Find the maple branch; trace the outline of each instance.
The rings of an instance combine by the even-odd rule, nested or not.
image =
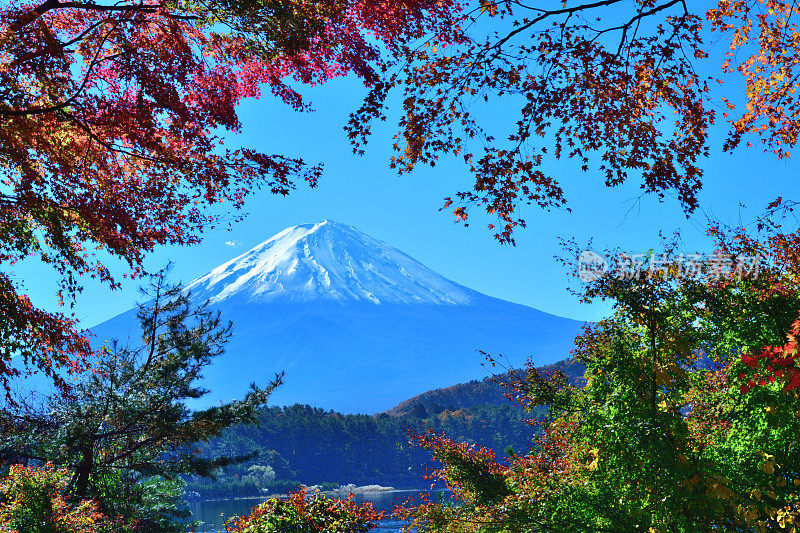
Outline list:
[[[507,42],[520,33],[524,32],[543,20],[553,16],[564,14],[571,15],[577,12],[612,5],[620,2],[623,0],[604,0],[589,4],[584,4],[572,7],[553,10],[548,10],[527,6],[523,6],[528,9],[542,13],[539,16],[526,23],[521,25],[516,29],[509,33],[495,44],[492,48],[500,48]]]
[[[518,4],[523,7],[541,13],[540,15],[526,23],[521,25],[494,44],[491,48],[498,49],[517,35],[531,28],[541,21],[551,17],[566,14],[567,18],[562,24],[562,29],[573,14],[618,3],[623,0],[603,0],[597,2],[559,9],[549,10]],[[653,7],[646,11],[640,11],[626,22],[620,25],[600,30],[596,30],[598,35],[614,31],[623,31],[620,47],[624,43],[627,32],[633,25],[645,18],[667,9],[677,4],[681,4],[684,9],[684,17],[688,15],[688,8],[684,0],[671,0],[666,3]]]
[[[798,1],[794,0],[791,8],[788,12],[788,14],[785,21],[785,25],[781,32],[781,36],[784,41],[787,37],[787,33],[791,27],[789,23],[792,17],[796,10]]]
[[[94,55],[87,68],[87,71],[80,86],[74,94],[62,102],[45,107],[32,108],[21,110],[11,110],[9,111],[0,109],[0,116],[9,116],[16,117],[52,113],[68,107],[74,103],[83,92],[89,82],[95,66],[99,63],[118,56],[125,53],[122,52],[101,58],[99,57],[108,38],[119,26],[123,20],[117,20],[105,35],[99,45]]]
[[[103,24],[110,21],[110,19],[106,18],[93,23],[87,29],[82,32],[77,36],[69,41],[61,44],[62,48],[75,44],[82,40],[92,31]]]
[[[630,41],[631,43],[635,42],[640,26],[643,15],[642,10],[643,6],[640,6],[637,16],[631,19],[625,24],[622,27],[622,31],[618,48],[615,57],[619,57],[621,54],[624,46],[627,41],[627,33],[634,20],[636,24]],[[626,61],[626,71],[630,64],[630,56],[631,50],[629,46]]]
[[[164,163],[166,160],[161,160],[139,153],[134,152],[115,146],[96,135],[88,124],[82,121],[76,116],[68,112],[62,111],[63,115],[71,119],[83,130],[89,135],[89,138],[95,141],[108,150],[122,155],[140,159],[156,163]]]
[[[774,103],[771,107],[780,107],[783,103],[785,98],[792,94],[795,91],[794,86],[796,82],[800,79],[800,72],[791,78],[788,82],[782,84],[777,90],[777,94],[778,96]]]
[[[530,10],[542,13],[541,18],[563,14],[572,14],[578,12],[605,6],[611,5],[622,2],[622,0],[603,0],[588,4],[582,4],[571,7],[566,7],[554,10],[549,10],[526,5],[518,2],[520,6]]]
[[[13,205],[17,204],[20,200],[15,196],[10,195],[6,194],[0,194],[0,204]]]
[[[608,28],[601,30],[596,30],[600,34],[609,32],[622,30],[624,35],[634,23],[637,23],[644,18],[665,10],[677,4],[682,4],[684,11],[683,17],[690,15],[685,0],[671,0],[668,2],[654,7],[646,11],[640,11],[626,22],[617,26]]]
[[[90,25],[83,31],[74,38],[69,41],[63,43],[59,43],[58,46],[63,52],[69,45],[75,44],[81,41],[97,28],[102,25],[110,21],[111,19],[106,18],[101,20],[97,21]],[[38,58],[53,54],[52,47],[42,48],[38,53],[26,55],[14,60],[10,63],[10,67],[15,67],[26,62],[29,62]],[[71,52],[75,52],[71,50],[65,50]]]
[[[92,2],[84,2],[74,1],[62,2],[59,0],[47,0],[34,9],[35,17],[25,21],[22,26],[26,25],[50,11],[67,8],[90,11],[113,12],[120,12],[129,13],[133,12],[146,13],[156,13],[163,9],[167,8],[167,4],[160,3],[156,4],[149,4],[141,3],[137,4],[125,5],[120,2],[110,5],[97,4]],[[201,17],[194,15],[182,15],[174,13],[165,13],[166,17],[183,20],[197,20]]]
[[[684,9],[684,14],[682,15],[679,23],[674,25],[672,33],[665,43],[663,49],[666,51],[671,44],[673,39],[677,36],[679,32],[679,28],[684,24],[689,14],[685,3],[683,3]],[[654,70],[658,71],[665,58],[666,54],[663,52],[659,58],[659,61]]]

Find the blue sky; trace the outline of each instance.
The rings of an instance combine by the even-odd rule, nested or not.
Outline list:
[[[461,161],[446,160],[434,168],[420,168],[410,175],[398,176],[389,166],[393,117],[376,131],[364,157],[353,156],[343,126],[366,92],[358,80],[347,78],[304,91],[317,111],[300,115],[266,94],[260,101],[248,101],[241,106],[242,134],[227,136],[232,144],[252,147],[267,152],[301,156],[310,162],[325,162],[325,174],[316,190],[301,185],[289,198],[275,197],[266,192],[253,194],[246,203],[248,218],[228,231],[220,229],[206,233],[203,244],[190,248],[164,247],[148,258],[147,265],[155,269],[172,259],[175,277],[187,282],[259,243],[288,226],[326,219],[347,223],[407,253],[448,278],[482,292],[562,316],[592,320],[608,311],[603,305],[583,306],[565,290],[570,281],[563,268],[552,259],[559,252],[558,237],[575,237],[582,243],[593,237],[596,248],[619,247],[636,254],[658,245],[657,232],[682,229],[689,251],[707,251],[711,247],[704,235],[706,216],[712,216],[729,223],[750,220],[777,196],[798,197],[792,159],[780,161],[755,149],[742,150],[732,155],[715,153],[706,161],[701,210],[688,221],[675,200],[660,202],[653,196],[637,202],[639,183],[634,180],[619,189],[606,189],[597,174],[580,172],[578,166],[566,161],[550,168],[563,185],[571,211],[544,212],[532,206],[524,211],[529,227],[518,232],[516,247],[498,244],[485,226],[494,220],[474,211],[469,229],[455,224],[449,213],[439,211],[443,198],[469,186],[471,179]],[[113,292],[87,279],[85,292],[77,299],[76,314],[88,328],[133,306],[137,300],[136,282],[123,283],[123,290]],[[15,272],[38,304],[53,308],[54,284],[47,268],[28,262]],[[514,108],[486,110],[485,115],[514,121]],[[712,141],[721,145],[723,132],[716,131]]]

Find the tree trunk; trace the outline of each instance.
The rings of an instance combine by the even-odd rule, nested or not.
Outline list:
[[[90,477],[93,467],[93,442],[84,449],[83,458],[77,466],[71,482],[72,495],[78,500],[86,499],[88,495]]]

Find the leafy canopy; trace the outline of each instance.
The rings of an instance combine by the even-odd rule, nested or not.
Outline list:
[[[561,182],[550,170],[554,161],[568,159],[612,188],[632,179],[639,180],[643,193],[675,196],[687,214],[697,209],[705,159],[715,147],[728,151],[757,141],[779,158],[788,157],[800,130],[800,101],[797,76],[800,57],[799,6],[784,0],[722,0],[706,5],[678,0],[627,0],[525,2],[518,0],[480,0],[463,7],[450,31],[402,35],[390,44],[391,57],[387,74],[351,119],[348,128],[356,153],[362,153],[373,121],[386,119],[386,98],[395,88],[402,93],[403,103],[391,164],[402,174],[420,165],[434,165],[445,156],[463,158],[473,182],[443,202],[458,221],[467,222],[470,208],[478,207],[499,220],[494,234],[501,242],[512,243],[514,228],[526,226],[521,208],[532,204],[548,210],[568,205]],[[497,118],[514,109],[506,124]],[[714,131],[722,131],[719,141],[711,136]]]
[[[421,444],[432,451],[443,465],[437,474],[451,486],[461,505],[429,503],[406,509],[401,513],[426,531],[473,532],[520,531],[631,532],[796,531],[800,520],[800,393],[796,339],[800,321],[800,295],[796,282],[799,263],[780,254],[782,239],[742,239],[742,233],[715,228],[721,254],[768,249],[777,260],[766,261],[759,276],[736,279],[675,277],[679,265],[677,248],[670,245],[658,262],[664,269],[642,278],[619,278],[609,274],[587,285],[582,293],[586,299],[609,299],[614,305],[614,315],[588,327],[576,342],[575,358],[586,366],[586,386],[577,388],[557,373],[543,375],[532,368],[511,377],[511,392],[528,408],[546,406],[550,413],[541,421],[543,433],[529,452],[500,465],[488,450],[468,446],[435,434],[420,436]]]
[[[34,257],[53,267],[60,276],[60,299],[69,304],[80,287],[80,275],[91,275],[114,287],[118,285],[109,267],[98,259],[98,251],[129,265],[131,275],[142,275],[142,257],[159,244],[197,244],[204,230],[226,220],[227,213],[207,209],[222,202],[240,209],[247,195],[261,189],[286,196],[300,180],[314,186],[322,170],[295,157],[224,146],[223,133],[241,130],[236,107],[243,98],[259,98],[263,88],[299,111],[309,109],[294,85],[321,83],[352,72],[369,85],[376,83],[380,45],[405,33],[422,34],[448,22],[453,3],[428,0],[244,0],[112,2],[46,0],[39,2],[13,0],[0,7],[0,264],[0,312],[0,386],[8,390],[9,380],[24,371],[42,370],[66,390],[67,384],[57,370],[79,371],[91,349],[73,317],[36,308],[10,270],[19,261]]]

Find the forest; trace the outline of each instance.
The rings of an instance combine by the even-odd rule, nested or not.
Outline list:
[[[414,437],[426,431],[433,431],[467,443],[492,449],[500,461],[528,449],[541,429],[536,420],[546,414],[544,409],[526,410],[506,396],[506,384],[513,377],[507,372],[483,379],[427,392],[403,402],[387,412],[374,415],[346,415],[306,405],[264,408],[258,413],[255,424],[234,426],[205,444],[201,453],[208,457],[230,456],[251,458],[223,468],[211,478],[194,477],[187,479],[187,492],[200,494],[199,498],[216,498],[254,496],[294,491],[301,485],[333,489],[347,484],[389,486],[399,489],[427,489],[433,481],[427,478],[433,471],[432,455],[415,444]],[[540,368],[544,372],[562,371],[572,383],[581,383],[584,368],[566,360]]]
[[[393,516],[424,532],[661,533],[797,531],[800,523],[800,242],[791,158],[800,137],[800,5],[784,0],[716,0],[701,5],[680,0],[563,0],[533,4],[518,0],[8,0],[0,9],[0,530],[16,533],[184,533],[186,486],[211,495],[214,475],[236,492],[300,482],[349,483],[381,477],[404,486],[425,453],[435,457],[431,480],[449,487],[452,499],[399,508]],[[364,95],[345,120],[343,136],[354,156],[370,158],[377,145],[390,146],[384,169],[399,174],[411,203],[428,206],[429,199],[470,237],[512,247],[525,235],[545,230],[558,213],[573,213],[615,191],[629,194],[630,205],[608,204],[623,219],[644,204],[646,215],[618,231],[619,243],[580,242],[566,234],[558,257],[577,301],[607,310],[576,338],[573,359],[582,377],[565,367],[508,369],[500,384],[517,407],[472,405],[449,409],[447,392],[409,404],[406,413],[343,416],[306,407],[269,408],[269,397],[286,379],[282,371],[236,398],[197,410],[187,406],[207,395],[201,376],[224,351],[234,327],[207,302],[195,302],[151,259],[166,248],[199,247],[212,231],[242,223],[258,200],[324,192],[325,163],[304,157],[309,146],[254,147],[243,141],[246,109],[257,100],[274,100],[299,116],[314,109],[307,96],[340,83],[355,82]],[[228,533],[291,532],[367,532],[385,516],[367,503],[298,491],[267,501],[227,524]],[[142,342],[93,345],[79,305],[84,287],[99,284],[108,296],[132,280],[143,285],[137,314]],[[623,249],[624,234],[660,209],[673,209],[711,249],[699,260],[683,234],[665,229],[639,253]],[[48,394],[34,396],[20,387],[33,374],[50,385]],[[364,187],[337,200],[351,208],[367,191],[368,176],[355,176]],[[395,194],[372,211],[381,219],[403,195]],[[414,214],[396,213],[395,227],[410,227]],[[297,440],[292,446],[273,441],[279,431]],[[722,202],[733,216],[721,221],[714,212]],[[602,222],[597,216],[579,220],[593,228]],[[756,213],[744,209],[750,200],[761,202]],[[426,425],[405,439],[408,425]],[[516,421],[536,417],[534,428]]]
[[[211,457],[224,456],[244,456],[258,452],[253,459],[224,468],[214,479],[197,478],[188,480],[188,490],[199,493],[203,498],[261,495],[294,491],[301,485],[322,485],[328,489],[348,484],[389,486],[400,489],[427,489],[432,483],[424,478],[433,469],[431,454],[410,442],[412,436],[428,429],[463,441],[488,447],[496,451],[498,457],[506,457],[508,450],[523,450],[530,446],[536,432],[534,427],[525,422],[531,415],[506,401],[504,405],[486,404],[463,409],[420,415],[390,416],[386,414],[370,415],[345,415],[308,406],[275,407],[264,409],[258,414],[256,425],[239,426],[230,428],[204,446],[203,454]],[[254,474],[266,469],[271,473],[265,481]]]

